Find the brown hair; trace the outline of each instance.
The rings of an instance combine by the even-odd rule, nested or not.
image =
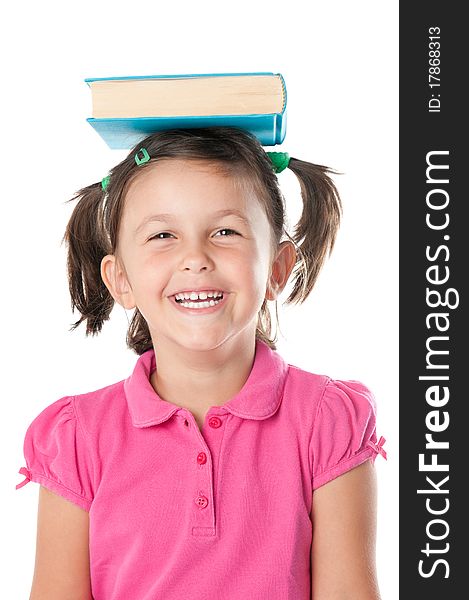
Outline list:
[[[328,173],[337,173],[326,167],[290,157],[289,167],[299,179],[303,207],[301,216],[291,237],[285,229],[285,203],[271,161],[257,138],[245,130],[232,127],[209,127],[196,129],[177,129],[152,133],[132,148],[127,157],[109,171],[110,179],[105,192],[100,181],[79,190],[68,202],[79,200],[68,222],[63,240],[68,245],[67,268],[72,310],[76,307],[82,316],[72,327],[71,332],[86,320],[86,336],[100,333],[104,321],[109,319],[115,301],[102,280],[100,269],[104,255],[116,253],[119,227],[126,194],[132,181],[144,170],[160,159],[170,158],[206,160],[221,168],[223,172],[250,183],[262,204],[271,227],[273,241],[277,246],[284,235],[294,243],[297,251],[296,262],[292,272],[294,282],[293,289],[284,303],[303,303],[312,289],[325,259],[333,247],[341,215],[341,201],[336,188]],[[139,355],[154,347],[146,321],[136,307],[127,334],[126,344]],[[275,350],[277,337],[272,338],[270,312],[265,298],[258,316],[256,336]],[[144,146],[152,159],[145,163],[137,166],[134,156]],[[278,325],[277,303],[276,316]]]

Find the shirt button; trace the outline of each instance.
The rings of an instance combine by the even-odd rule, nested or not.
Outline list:
[[[220,418],[215,416],[212,417],[211,416],[208,422],[210,427],[215,428],[219,428],[222,424],[222,422]]]
[[[201,465],[206,463],[206,455],[204,452],[200,452],[197,456],[197,460],[198,464],[202,464]]]
[[[196,505],[200,507],[198,508],[203,508],[207,507],[208,503],[208,499],[204,496],[203,495],[199,495],[195,500]]]

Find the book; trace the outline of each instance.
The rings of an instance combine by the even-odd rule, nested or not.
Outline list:
[[[88,78],[84,80],[91,89],[92,103],[92,117],[86,119],[111,149],[129,149],[145,137],[156,131],[178,128],[191,128],[215,126],[227,126],[243,128],[255,135],[264,147],[283,143],[286,132],[286,111],[287,97],[285,81],[281,73],[263,72],[246,73],[222,73]]]

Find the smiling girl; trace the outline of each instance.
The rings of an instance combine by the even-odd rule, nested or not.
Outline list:
[[[250,600],[377,600],[379,596],[375,567],[376,485],[373,463],[385,439],[377,441],[374,397],[362,383],[336,380],[287,364],[276,351],[268,302],[276,302],[293,273],[293,289],[286,302],[303,302],[310,294],[325,258],[333,247],[341,212],[340,200],[327,168],[277,153],[266,153],[254,135],[235,128],[212,127],[152,133],[101,181],[82,189],[72,200],[79,200],[66,228],[69,282],[72,303],[82,315],[73,328],[86,321],[86,334],[98,334],[116,302],[133,313],[126,344],[139,356],[132,374],[126,379],[85,394],[65,396],[49,405],[33,420],[25,436],[26,479],[40,483],[36,561],[31,598],[115,600],[191,599]],[[287,166],[298,176],[304,207],[292,236],[285,230],[285,204],[275,174]]]

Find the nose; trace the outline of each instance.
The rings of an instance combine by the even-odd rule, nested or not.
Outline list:
[[[182,270],[187,270],[197,272],[204,270],[209,271],[213,270],[214,266],[213,260],[209,254],[209,253],[202,243],[194,242],[185,246],[180,266]]]

